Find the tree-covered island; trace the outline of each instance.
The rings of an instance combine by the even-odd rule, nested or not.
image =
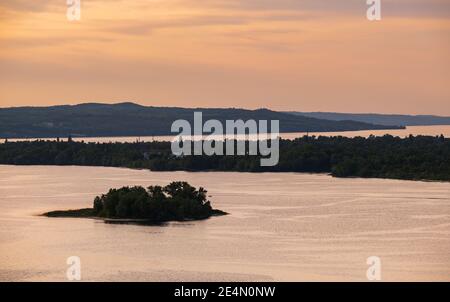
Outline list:
[[[177,221],[200,220],[209,218],[213,216],[225,215],[227,213],[212,208],[209,200],[207,200],[207,191],[200,187],[198,190],[186,182],[173,182],[164,187],[158,186],[151,186],[146,189],[140,186],[130,187],[125,187],[118,189],[111,189],[108,193],[101,196],[97,196],[94,200],[92,208],[62,211],[54,211],[42,214],[48,217],[70,217],[93,218],[100,218],[110,223],[129,223],[158,224],[171,221]]]

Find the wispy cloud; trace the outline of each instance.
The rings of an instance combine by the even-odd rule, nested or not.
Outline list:
[[[450,112],[448,81],[450,77],[450,62],[448,55],[450,48],[450,0],[382,0],[383,21],[374,23],[366,20],[366,0],[82,0],[82,21],[68,23],[65,13],[67,3],[63,0],[26,1],[22,0],[1,0],[0,5],[0,105],[32,104],[38,100],[42,103],[78,102],[85,100],[107,100],[133,99],[149,104],[165,105],[270,107],[278,109],[374,111],[401,112],[413,104],[418,113]]]

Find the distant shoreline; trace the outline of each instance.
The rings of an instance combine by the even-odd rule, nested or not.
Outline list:
[[[143,138],[152,138],[156,139],[161,142],[171,142],[175,138],[179,136],[177,134],[157,135],[124,135],[102,136],[94,136],[78,135],[75,134],[71,135],[71,139],[78,141],[85,139],[117,139],[130,138],[138,141]],[[429,127],[442,126],[440,125],[427,125],[423,126],[399,126],[391,128],[375,129],[349,130],[344,130],[330,131],[326,130],[320,131],[285,131],[287,132],[279,131],[280,136],[283,135],[299,135],[299,137],[306,135],[313,135],[323,133],[335,133],[337,137],[341,133],[375,131],[405,130],[410,127]],[[58,139],[63,140],[67,140],[67,137],[63,136],[42,136],[28,137],[24,136],[22,137],[4,137],[0,139],[14,141],[23,141],[44,140],[48,140],[53,141]],[[224,136],[228,139],[229,138],[239,138],[239,135],[231,134],[227,134]],[[272,133],[258,133],[261,135],[269,135]],[[182,138],[188,139],[192,137],[187,136]],[[203,138],[207,138],[209,136],[204,134]],[[450,126],[450,125],[441,125],[444,126]],[[159,140],[160,139],[167,139],[165,140]],[[197,139],[196,137],[193,138]]]
[[[305,135],[314,136],[322,136],[333,137],[337,136],[350,137],[354,137],[358,136],[365,137],[372,135],[378,136],[389,135],[404,137],[411,135],[438,136],[441,134],[450,139],[450,125],[424,125],[422,126],[407,126],[402,129],[361,130],[328,131],[308,132],[280,132],[279,138],[284,139],[293,139],[305,136]],[[131,136],[127,135],[119,136],[72,136],[73,140],[78,142],[97,143],[114,143],[118,142],[127,143],[132,143],[137,141],[142,142],[151,142],[155,141],[160,142],[170,142],[177,136],[173,135],[149,136]],[[6,138],[10,142],[33,141],[39,140],[44,141],[55,141],[59,138],[56,136],[51,137],[23,137],[5,138],[0,137],[0,144],[4,143]],[[68,137],[59,137],[60,141],[67,141]],[[226,138],[232,138],[232,135],[227,135]]]

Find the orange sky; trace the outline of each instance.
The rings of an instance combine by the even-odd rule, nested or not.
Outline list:
[[[366,18],[366,0],[110,0],[82,0],[82,20],[70,23],[66,18],[66,0],[29,1],[25,0],[2,0],[0,6],[0,107],[31,105],[72,104],[86,102],[110,102],[131,101],[154,106],[271,108],[278,110],[397,113],[450,115],[450,0],[382,0],[382,22],[369,22]]]

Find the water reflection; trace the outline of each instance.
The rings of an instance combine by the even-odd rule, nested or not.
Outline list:
[[[366,258],[375,255],[383,260],[383,280],[447,280],[450,272],[450,185],[446,183],[367,179],[337,179],[324,175],[285,173],[280,174],[156,172],[94,167],[0,166],[0,280],[48,280],[65,281],[66,258],[73,255],[81,257],[83,280],[138,281],[211,281],[276,280],[287,281],[322,280],[366,280]],[[213,205],[232,214],[199,222],[170,223],[166,226],[113,225],[90,219],[47,218],[34,215],[52,210],[89,207],[94,197],[115,186],[165,184],[173,180],[185,180],[195,186],[205,186],[212,196]]]

